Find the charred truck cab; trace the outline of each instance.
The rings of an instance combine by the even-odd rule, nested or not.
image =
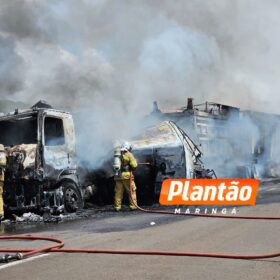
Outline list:
[[[0,117],[0,141],[5,147],[7,158],[7,166],[5,171],[4,202],[6,206],[6,211],[21,212],[32,210],[36,210],[40,212],[48,211],[54,214],[65,212],[74,212],[83,206],[82,193],[77,174],[77,169],[75,161],[75,134],[72,116],[68,113],[54,109],[44,102],[39,102],[30,109],[22,111],[16,111]]]

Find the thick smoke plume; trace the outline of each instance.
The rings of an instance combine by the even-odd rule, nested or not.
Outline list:
[[[33,104],[35,100],[44,99],[56,107],[66,109],[75,113],[78,132],[78,146],[83,159],[95,162],[104,153],[113,138],[125,139],[135,132],[144,115],[152,110],[152,101],[158,100],[161,107],[185,106],[187,97],[192,96],[198,103],[206,100],[219,102],[247,109],[278,112],[280,81],[278,73],[280,42],[276,35],[276,29],[280,23],[280,2],[275,0],[235,0],[191,1],[145,0],[139,1],[117,0],[63,0],[59,1],[27,0],[1,0],[0,9],[0,98]]]

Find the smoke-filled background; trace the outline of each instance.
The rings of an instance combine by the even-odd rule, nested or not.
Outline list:
[[[21,102],[31,105],[41,98],[57,108],[69,110],[75,114],[79,153],[84,160],[98,161],[99,156],[103,155],[111,140],[116,138],[123,139],[135,132],[144,115],[152,111],[152,102],[157,99],[160,107],[173,107],[185,105],[187,97],[195,97],[195,103],[208,100],[248,109],[279,113],[280,89],[279,69],[280,61],[280,41],[277,31],[280,24],[280,2],[276,0],[214,0],[210,1],[200,0],[185,1],[153,0],[130,1],[122,0],[0,0],[0,98]]]

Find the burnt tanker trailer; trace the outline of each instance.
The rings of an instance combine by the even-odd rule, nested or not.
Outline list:
[[[187,106],[176,109],[159,109],[156,102],[154,102],[154,111],[147,117],[147,121],[156,124],[166,120],[173,121],[185,131],[186,131],[199,147],[203,154],[204,163],[214,168],[218,177],[240,177],[264,179],[280,177],[280,115],[250,111],[243,111],[238,108],[226,105],[210,102],[206,102],[202,104],[194,105],[192,98],[188,98]]]

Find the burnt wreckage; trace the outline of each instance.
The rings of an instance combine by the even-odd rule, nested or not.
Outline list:
[[[204,168],[204,166],[201,158],[202,154],[199,148],[183,130],[171,121],[165,121],[156,125],[146,128],[141,133],[130,140],[133,149],[133,153],[138,162],[138,167],[134,173],[137,190],[137,195],[138,201],[142,204],[150,204],[156,202],[160,193],[162,180],[172,178],[216,178],[214,170]],[[113,178],[114,172],[112,168],[112,159],[104,164],[100,170],[96,170],[89,174],[93,177],[87,179],[98,186],[94,201],[109,204],[113,204],[114,188],[114,182]]]
[[[205,168],[201,158],[202,157],[202,153],[199,148],[183,130],[172,121],[166,121],[157,125],[147,128],[143,133],[136,137],[131,142],[134,153],[139,162],[139,167],[136,173],[136,183],[142,187],[142,192],[144,192],[143,187],[144,186],[143,182],[148,176],[151,183],[147,182],[146,193],[154,197],[158,197],[160,193],[162,181],[165,179],[174,178],[211,178],[216,177],[214,170]],[[149,176],[145,175],[142,174],[149,174]]]
[[[138,161],[139,165],[135,172],[135,179],[137,187],[137,195],[139,203],[154,203],[159,195],[162,181],[168,178],[209,178],[222,177],[242,177],[255,178],[280,177],[280,148],[278,144],[280,139],[280,129],[279,116],[275,115],[248,111],[241,111],[237,108],[220,104],[208,102],[195,106],[190,98],[186,107],[174,110],[160,110],[155,102],[154,111],[144,120],[151,125],[130,141],[133,147],[133,152]],[[43,102],[38,102],[31,109],[0,115],[0,143],[5,146],[7,157],[7,166],[5,172],[4,199],[6,211],[24,211],[36,210],[41,212],[48,211],[52,213],[73,212],[83,207],[85,197],[94,203],[109,204],[113,203],[114,191],[113,149],[100,169],[89,170],[81,166],[77,168],[75,161],[75,135],[74,124],[71,114],[55,109]],[[211,169],[207,169],[203,166],[214,168],[215,172]]]
[[[4,199],[6,211],[20,211],[22,212],[31,210],[46,211],[53,213],[70,212],[74,212],[83,206],[82,192],[80,186],[76,170],[75,157],[75,136],[73,120],[71,115],[65,112],[53,109],[47,104],[43,102],[39,102],[30,109],[22,111],[15,110],[15,112],[0,116],[0,141],[5,147],[7,158],[7,164],[5,172]]]
[[[30,109],[15,112],[0,116],[0,126],[1,132],[0,141],[5,147],[7,158],[7,166],[5,172],[4,199],[6,211],[17,212],[23,212],[36,210],[40,212],[48,211],[54,214],[65,212],[74,212],[78,209],[83,207],[84,198],[91,194],[91,200],[108,204],[113,202],[114,188],[112,162],[113,152],[108,156],[109,160],[98,170],[87,170],[82,166],[77,168],[75,160],[75,135],[74,124],[71,114],[53,108],[44,102],[39,102]],[[134,148],[134,153],[140,163],[135,175],[138,188],[137,192],[140,202],[147,202],[151,203],[155,201],[155,197],[159,194],[162,180],[166,178],[181,177],[193,178],[210,177],[215,176],[214,171],[204,169],[201,160],[201,152],[184,131],[172,122],[164,122],[145,130],[131,141]],[[91,187],[94,183],[95,187]]]
[[[239,108],[212,102],[207,102],[196,105],[193,104],[193,98],[188,98],[187,106],[176,109],[159,109],[155,101],[153,112],[147,117],[147,121],[157,124],[165,120],[173,121],[189,134],[202,151],[204,163],[214,169],[218,177],[239,177],[264,179],[280,177],[280,116],[278,115],[247,110],[240,110]]]

